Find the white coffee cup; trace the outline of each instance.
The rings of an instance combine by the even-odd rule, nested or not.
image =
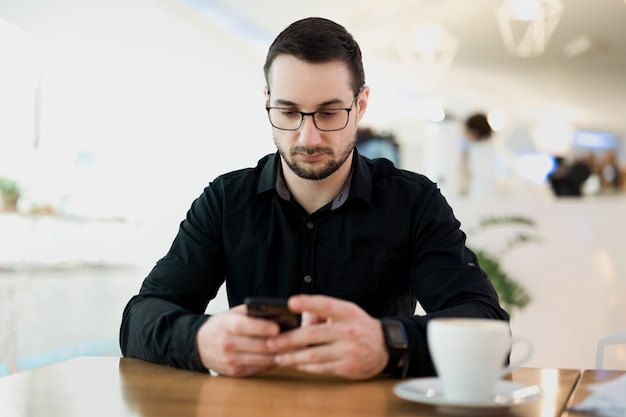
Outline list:
[[[529,340],[525,338],[511,338],[509,324],[505,321],[486,319],[462,318],[436,318],[429,321],[427,327],[427,334],[429,350],[442,387],[444,398],[451,401],[464,402],[484,402],[494,398],[495,388],[497,381],[532,356],[532,346]],[[513,343],[524,342],[527,347],[525,354],[513,364],[506,366],[506,359],[511,350]]]

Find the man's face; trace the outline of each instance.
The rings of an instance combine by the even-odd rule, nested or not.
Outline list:
[[[266,104],[271,107],[279,107],[306,113],[325,110],[352,108],[348,116],[348,123],[344,129],[330,132],[320,131],[315,125],[311,116],[305,116],[301,126],[298,130],[290,131],[273,128],[274,141],[281,156],[289,168],[299,177],[310,180],[320,180],[328,177],[338,170],[352,154],[356,141],[357,123],[363,116],[367,103],[369,88],[365,87],[360,91],[356,99],[351,88],[351,75],[346,65],[337,61],[325,63],[309,63],[288,55],[280,55],[274,61],[269,72],[269,95],[266,87]]]

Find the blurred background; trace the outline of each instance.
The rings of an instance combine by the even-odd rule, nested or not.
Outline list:
[[[626,1],[622,0],[365,0],[358,2],[319,0],[314,2],[230,0],[0,0],[0,187],[4,197],[0,218],[0,376],[81,354],[119,355],[116,337],[122,310],[153,264],[166,252],[189,205],[212,179],[224,172],[251,165],[274,148],[264,107],[262,66],[267,48],[275,36],[291,22],[309,16],[327,17],[344,25],[360,43],[363,52],[367,84],[371,87],[370,104],[362,125],[369,137],[391,142],[397,166],[425,174],[438,183],[468,233],[468,246],[490,251],[531,296],[531,303],[513,314],[512,331],[532,337],[536,350],[531,366],[594,368],[596,340],[626,327],[626,265],[624,176],[626,168]],[[539,240],[509,252],[502,241],[519,232],[510,224],[493,232],[480,230],[482,219],[513,216],[531,219]],[[493,132],[485,141],[476,141],[464,124],[475,113],[485,115]],[[607,356],[608,367],[626,367],[626,351],[617,349]],[[226,309],[222,292],[208,312]]]

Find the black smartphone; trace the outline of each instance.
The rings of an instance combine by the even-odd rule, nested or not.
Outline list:
[[[261,318],[274,321],[279,324],[281,331],[285,331],[300,327],[301,321],[301,315],[290,311],[287,305],[287,300],[283,299],[267,297],[246,297],[244,303],[247,307],[247,313],[249,316]]]

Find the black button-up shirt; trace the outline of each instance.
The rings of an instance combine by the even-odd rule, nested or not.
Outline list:
[[[207,317],[203,312],[222,284],[226,283],[229,305],[240,305],[247,296],[287,297],[299,293],[328,295],[355,302],[373,317],[397,317],[403,321],[409,340],[409,375],[433,375],[434,371],[426,343],[425,329],[428,318],[443,316],[481,317],[507,320],[509,315],[500,308],[495,290],[478,264],[476,257],[465,245],[465,235],[460,229],[460,224],[435,184],[422,175],[398,169],[385,159],[368,160],[355,150],[352,173],[339,195],[328,205],[310,214],[291,198],[282,178],[279,154],[267,155],[255,167],[232,172],[216,178],[193,203],[169,251],[155,266],[144,281],[139,293],[130,300],[124,312],[120,334],[121,349],[124,355],[196,370],[204,370],[196,350],[196,333]],[[420,303],[427,316],[414,315],[416,301]]]

